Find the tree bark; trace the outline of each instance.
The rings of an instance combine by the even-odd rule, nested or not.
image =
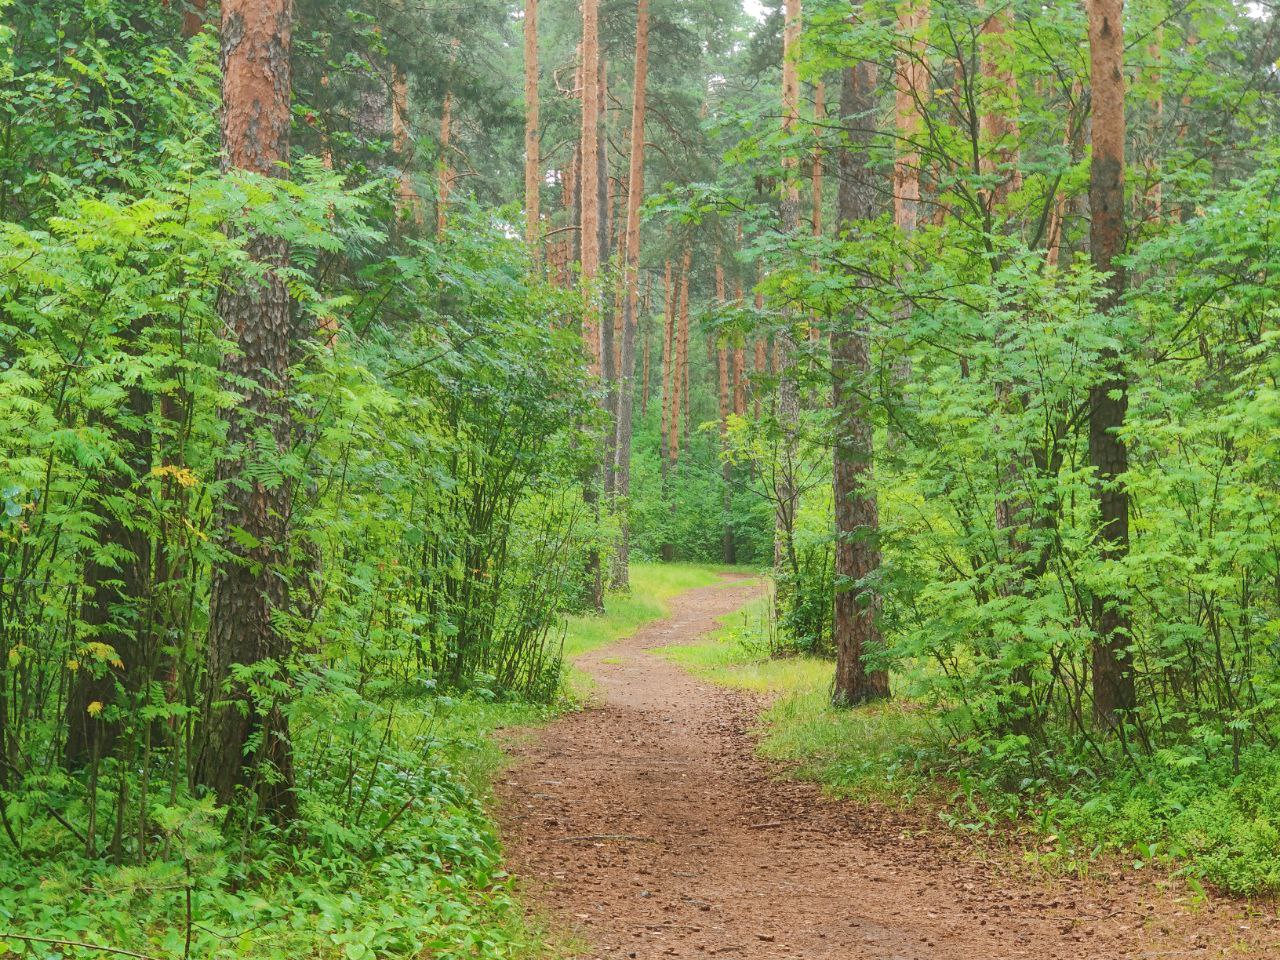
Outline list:
[[[866,669],[865,655],[882,644],[878,621],[881,602],[874,579],[880,565],[877,501],[873,485],[874,427],[867,415],[864,397],[872,375],[866,316],[858,305],[832,324],[831,337],[833,414],[834,418],[833,479],[836,537],[833,637],[837,653],[832,702],[841,707],[889,697],[888,672]],[[868,127],[875,113],[874,66],[861,62],[845,71],[841,95],[841,113],[847,128],[839,159],[838,230],[843,233],[876,216],[876,188],[867,153],[872,138]]]
[[[583,29],[582,38],[581,89],[582,93],[580,156],[581,201],[580,205],[581,271],[586,301],[583,322],[583,339],[591,374],[599,377],[601,370],[600,320],[594,281],[599,271],[600,257],[598,238],[600,229],[599,166],[599,75],[598,0],[582,0]]]
[[[782,570],[783,558],[793,554],[793,534],[798,495],[794,466],[797,450],[795,426],[799,416],[799,399],[797,383],[790,369],[794,346],[791,335],[785,330],[778,335],[775,345],[780,373],[778,384],[777,414],[782,434],[781,464],[779,464],[775,514],[775,570]],[[794,132],[798,117],[799,85],[795,50],[801,35],[801,0],[785,0],[784,19],[782,83],[783,133],[789,136]],[[783,159],[783,191],[781,207],[781,226],[785,234],[798,234],[800,198],[796,155],[787,145]],[[785,597],[784,590],[778,589],[777,606],[780,613]]]
[[[525,182],[526,240],[536,257],[540,234],[540,189],[541,183],[539,74],[537,13],[539,0],[525,0],[524,39],[524,91],[526,112],[525,121]]]
[[[184,37],[191,38],[197,35],[205,26],[207,14],[207,0],[190,0],[183,8],[182,32]]]
[[[634,347],[638,321],[640,236],[640,209],[644,194],[644,156],[647,95],[649,0],[637,0],[637,26],[636,35],[625,234],[624,269],[625,294],[620,351],[617,429],[615,449],[616,492],[620,502],[619,533],[613,580],[616,587],[625,588],[629,582],[629,521],[630,463],[632,448],[633,381],[635,364]],[[642,405],[647,407],[648,346],[646,341]]]
[[[1000,109],[991,101],[1008,96],[1017,101],[1016,79],[1008,65],[1009,52],[1006,42],[1009,25],[1009,7],[1001,6],[986,19],[981,29],[981,75],[984,82],[985,107],[980,118],[980,169],[983,174],[996,178],[995,186],[986,191],[985,211],[991,229],[1000,229],[995,221],[999,218],[1010,194],[1021,187],[1021,173],[1018,167],[1018,125],[1012,109]]]
[[[1118,309],[1126,284],[1125,268],[1117,261],[1125,241],[1125,145],[1123,0],[1089,0],[1087,7],[1092,90],[1092,154],[1089,191],[1091,212],[1090,241],[1093,267],[1110,276],[1099,309],[1105,315]],[[1121,580],[1129,543],[1128,497],[1122,478],[1128,467],[1128,450],[1120,433],[1127,413],[1127,378],[1122,355],[1111,347],[1098,355],[1104,378],[1090,390],[1089,459],[1094,469],[1101,524],[1098,536],[1101,556],[1110,573],[1108,583]],[[1118,728],[1136,703],[1130,644],[1130,621],[1120,593],[1100,590],[1093,599],[1095,638],[1093,650],[1093,709],[1095,721],[1104,728]]]
[[[195,780],[213,790],[221,804],[232,803],[237,787],[257,784],[262,811],[281,822],[296,817],[292,753],[281,704],[255,704],[245,684],[230,680],[232,665],[285,660],[289,651],[272,615],[287,606],[287,542],[292,483],[287,476],[266,484],[249,469],[256,463],[279,464],[291,443],[289,380],[291,303],[278,269],[288,264],[289,250],[284,240],[256,233],[248,236],[246,250],[252,260],[268,268],[262,277],[232,284],[219,296],[219,315],[235,346],[221,363],[225,389],[244,392],[228,414],[227,447],[231,454],[218,462],[215,479],[224,493],[216,518],[219,543],[226,554],[214,563],[211,592],[204,742],[195,767]],[[291,0],[222,0],[223,143],[224,168],[246,170],[264,176],[279,176],[279,165],[288,160],[291,92]],[[251,739],[259,741],[253,757],[244,756]]]
[[[400,166],[400,174],[397,201],[398,212],[403,213],[407,208],[417,226],[423,224],[423,213],[420,201],[412,181],[412,149],[408,124],[408,82],[404,72],[397,66],[392,67],[392,124],[393,148]]]
[[[450,159],[452,144],[452,117],[454,100],[452,88],[447,88],[444,97],[441,116],[440,131],[436,236],[440,239],[444,238],[447,226],[447,212],[454,177]],[[451,45],[451,59],[455,60],[461,42],[455,38]]]
[[[740,332],[735,337],[735,345],[733,357],[733,407],[735,415],[744,416],[746,409],[746,390],[747,382],[744,340]],[[735,301],[738,308],[742,308],[745,303],[741,270],[735,272]],[[736,233],[736,249],[740,251],[743,243],[743,228],[739,222]]]
[[[681,442],[681,424],[688,418],[688,356],[689,334],[689,279],[692,257],[692,248],[687,246],[683,255],[680,275],[676,334],[674,404],[670,428],[672,465],[678,462]]]
[[[893,171],[894,223],[906,232],[914,231],[919,215],[921,158],[917,142],[921,125],[921,103],[927,94],[929,81],[928,68],[924,60],[926,46],[923,35],[927,27],[930,11],[929,0],[912,0],[900,8],[897,32],[909,38],[895,62],[895,118],[899,147]]]
[[[677,283],[673,277],[672,263],[669,258],[665,263],[664,272],[664,288],[665,294],[662,351],[662,376],[663,380],[660,454],[662,458],[662,471],[664,478],[671,458],[671,423],[672,419],[674,379],[673,374],[673,338],[676,310]]]

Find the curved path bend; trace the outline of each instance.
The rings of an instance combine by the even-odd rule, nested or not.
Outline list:
[[[1085,881],[1035,879],[1017,866],[1016,854],[982,850],[932,828],[926,816],[824,798],[815,786],[780,779],[778,769],[755,757],[751,732],[761,703],[754,697],[705,684],[649,650],[701,637],[761,589],[747,578],[726,576],[723,584],[690,591],[675,600],[671,616],[576,661],[599,685],[593,706],[565,716],[512,748],[516,762],[498,782],[499,809],[509,860],[532,909],[575,934],[583,960],[731,957],[746,960],[795,956],[807,960],[1120,960],[1130,958],[1280,957],[1280,925],[1232,901],[1195,906],[1172,885],[1166,890],[1148,876],[1109,875]]]

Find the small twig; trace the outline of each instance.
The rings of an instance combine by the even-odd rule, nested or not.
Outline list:
[[[79,941],[73,941],[24,935],[8,932],[0,933],[0,939],[12,939],[30,942],[69,947],[77,947],[107,953],[135,958],[139,960],[161,960],[159,958],[146,954],[119,948]]]
[[[412,805],[417,798],[411,795],[392,816],[373,838],[370,844],[371,848],[376,845],[387,832]]]
[[[617,834],[601,834],[597,835],[571,836],[559,838],[555,838],[555,842],[577,842],[600,841],[630,841],[656,843],[657,841],[652,838],[633,835]]]

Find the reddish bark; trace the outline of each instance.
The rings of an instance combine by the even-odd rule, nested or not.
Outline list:
[[[524,39],[524,91],[526,112],[525,121],[525,178],[526,240],[536,256],[539,236],[541,171],[540,148],[540,106],[538,86],[539,73],[537,12],[539,0],[525,0]]]
[[[1089,0],[1087,7],[1092,89],[1092,157],[1090,175],[1090,244],[1094,268],[1110,275],[1099,309],[1105,313],[1117,309],[1126,285],[1125,268],[1118,262],[1125,240],[1125,145],[1123,0]],[[1122,478],[1128,467],[1128,450],[1120,432],[1127,414],[1127,376],[1122,355],[1110,347],[1098,355],[1105,377],[1090,390],[1089,459],[1095,470],[1101,525],[1098,537],[1102,556],[1117,581],[1123,577],[1121,564],[1129,547],[1129,499]],[[1102,591],[1094,597],[1093,708],[1095,721],[1105,728],[1116,728],[1136,705],[1130,642],[1130,621],[1120,595]]]
[[[890,696],[887,672],[867,669],[864,656],[882,643],[878,622],[881,602],[873,579],[881,564],[878,537],[878,508],[873,485],[874,427],[868,417],[862,397],[872,373],[866,317],[857,309],[832,323],[831,338],[832,370],[832,403],[836,424],[833,465],[836,540],[833,639],[838,653],[832,700],[842,707]],[[841,113],[849,127],[841,149],[838,206],[839,231],[876,216],[876,183],[866,155],[872,136],[866,125],[874,110],[875,85],[870,65],[862,63],[845,71],[841,97]]]
[[[195,780],[213,790],[221,803],[231,803],[238,787],[257,785],[263,811],[282,821],[296,816],[291,746],[280,704],[256,705],[244,685],[229,682],[232,666],[286,658],[286,642],[273,623],[273,614],[287,606],[287,536],[292,484],[287,477],[271,485],[247,474],[253,462],[280,463],[292,437],[288,397],[291,320],[290,299],[277,269],[288,264],[288,244],[277,238],[253,233],[245,243],[249,258],[269,268],[261,278],[229,284],[219,298],[219,315],[236,348],[221,363],[225,388],[243,393],[228,413],[227,448],[237,453],[218,462],[215,481],[223,492],[216,519],[219,543],[227,554],[215,562],[212,577],[204,741],[195,765]],[[291,0],[222,0],[223,145],[225,167],[278,177],[289,150],[291,87]],[[245,757],[245,749],[252,740],[259,742],[253,756]]]
[[[914,0],[899,9],[898,31],[907,38],[903,50],[896,59],[894,109],[900,153],[895,160],[893,172],[894,220],[899,227],[909,232],[914,230],[917,222],[920,197],[920,154],[917,144],[921,123],[920,107],[928,93],[928,67],[924,60],[926,49],[924,36],[929,18],[929,0]]]
[[[580,192],[580,263],[586,301],[582,325],[584,346],[591,374],[598,377],[601,371],[600,320],[593,282],[599,271],[600,261],[598,238],[600,229],[599,166],[599,71],[598,0],[582,0],[581,90],[582,94],[580,143],[580,169],[582,188]]]

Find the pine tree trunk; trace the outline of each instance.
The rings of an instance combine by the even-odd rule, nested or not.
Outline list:
[[[916,142],[920,134],[921,122],[921,105],[929,90],[928,66],[924,61],[926,47],[923,35],[929,19],[929,0],[912,0],[899,8],[898,33],[910,38],[895,62],[895,109],[896,129],[901,151],[895,159],[893,171],[894,221],[904,232],[914,231],[919,214],[920,188],[920,154]]]
[[[880,566],[877,498],[873,487],[874,429],[862,399],[872,374],[866,316],[857,308],[831,325],[832,400],[836,431],[833,453],[833,486],[836,534],[835,578],[836,582],[833,629],[837,660],[832,702],[843,707],[889,696],[889,678],[884,670],[867,670],[864,657],[882,643],[878,622],[880,600],[874,578]],[[861,63],[845,72],[841,96],[841,114],[848,128],[839,158],[838,228],[842,233],[876,217],[876,182],[868,158],[875,107],[875,84],[871,64]]]
[[[689,274],[694,256],[690,247],[685,247],[685,255],[680,264],[680,302],[677,307],[676,322],[676,384],[672,391],[674,404],[671,414],[671,462],[673,467],[680,459],[681,423],[689,417]]]
[[[989,231],[1003,228],[998,221],[1009,196],[1021,187],[1021,173],[1018,167],[1018,125],[1015,114],[1016,106],[1008,109],[998,109],[991,102],[995,95],[1010,96],[1016,101],[1016,79],[1009,68],[1007,42],[1009,8],[1001,7],[986,19],[981,29],[981,73],[984,89],[985,108],[980,118],[980,173],[995,179],[995,186],[985,192],[985,208]]]
[[[621,507],[617,553],[614,569],[614,585],[622,589],[629,584],[629,523],[630,465],[632,450],[632,420],[634,397],[634,345],[638,322],[640,235],[640,209],[644,194],[644,157],[647,95],[649,0],[637,0],[637,30],[636,34],[625,235],[624,266],[625,300],[622,324],[618,397],[617,436],[615,456],[616,488]],[[646,337],[642,408],[647,408],[648,382],[648,342]]]
[[[441,113],[438,173],[438,194],[436,232],[437,239],[443,239],[447,226],[447,212],[454,176],[451,164],[453,92],[450,87],[445,93]],[[451,59],[455,59],[461,42],[457,39],[453,39],[451,47]]]
[[[184,37],[191,38],[197,35],[204,27],[206,23],[207,5],[207,0],[190,0],[183,9],[182,32]]]
[[[646,320],[643,333],[643,357],[642,362],[643,366],[641,404],[641,417],[646,419],[649,406],[651,389],[651,320]]]
[[[739,416],[745,415],[747,381],[744,340],[740,333],[736,335],[733,359],[733,409],[735,414]],[[740,310],[745,304],[742,278],[740,269],[735,275],[735,303]],[[736,249],[740,252],[743,242],[743,228],[739,222],[736,233]]]
[[[582,0],[583,32],[582,36],[581,89],[582,97],[580,147],[580,264],[586,299],[583,322],[584,347],[592,375],[599,376],[601,372],[600,317],[594,282],[599,270],[600,256],[598,240],[600,229],[599,166],[599,79],[598,0]]]
[[[672,262],[669,258],[664,265],[664,319],[662,349],[662,405],[660,431],[660,455],[662,459],[662,472],[665,479],[668,464],[671,458],[671,435],[672,401],[674,384],[673,371],[673,337],[676,312],[676,282],[673,276]]]
[[[392,123],[393,147],[400,169],[397,203],[398,212],[409,211],[414,222],[420,226],[423,222],[423,213],[420,201],[412,181],[412,152],[408,121],[408,83],[404,72],[397,66],[393,66],[392,73],[393,78]]]
[[[211,593],[204,743],[195,767],[195,780],[212,790],[223,805],[233,802],[237,786],[258,785],[261,811],[282,822],[296,816],[292,753],[281,704],[254,704],[244,684],[229,681],[232,665],[286,660],[289,652],[272,616],[287,606],[287,539],[292,485],[287,477],[270,485],[255,477],[254,464],[280,464],[291,440],[289,377],[291,303],[278,269],[288,263],[288,244],[277,238],[254,233],[245,246],[250,259],[269,268],[261,278],[230,284],[219,297],[219,315],[235,346],[221,364],[226,389],[244,392],[228,414],[227,445],[234,455],[218,461],[215,480],[224,492],[215,517],[219,541],[227,555],[214,563]],[[291,0],[222,0],[223,142],[225,167],[279,177],[279,164],[288,160],[291,92]],[[244,756],[251,739],[259,742],[253,757]]]
[[[1125,147],[1123,0],[1089,0],[1087,7],[1092,89],[1092,155],[1090,175],[1090,242],[1093,267],[1110,275],[1099,309],[1104,315],[1118,308],[1126,283],[1125,268],[1118,261],[1125,239],[1124,201]],[[1129,548],[1128,495],[1121,478],[1128,468],[1128,450],[1119,432],[1126,418],[1128,385],[1123,359],[1115,349],[1107,348],[1098,356],[1105,378],[1090,390],[1089,459],[1094,468],[1101,523],[1099,542],[1102,557],[1115,581],[1123,578],[1122,562]],[[1104,728],[1116,728],[1136,705],[1128,614],[1120,594],[1101,592],[1094,597],[1093,704],[1095,721]]]
[[[611,297],[601,297],[600,350],[601,374],[604,384],[604,407],[607,419],[601,465],[605,498],[609,510],[613,511],[616,491],[616,451],[619,396],[619,345],[616,341],[616,315],[610,311],[618,305]],[[612,188],[613,181],[608,175],[608,141],[606,121],[607,81],[607,64],[602,58],[598,70],[599,80],[597,90],[597,201],[602,214],[598,219],[597,246],[599,264],[608,264],[610,256],[611,226],[613,205]]]
[[[524,41],[524,90],[526,114],[525,119],[525,182],[526,240],[535,256],[537,256],[540,233],[540,189],[541,183],[539,74],[537,13],[539,0],[525,0]]]
[[[775,345],[780,373],[778,385],[777,415],[782,434],[782,446],[775,493],[775,571],[781,572],[784,566],[794,567],[794,528],[798,496],[795,466],[798,445],[795,429],[800,409],[797,383],[790,369],[794,346],[790,332],[779,332]],[[798,118],[799,83],[796,59],[796,51],[801,32],[801,0],[785,0],[782,77],[783,133],[789,136],[794,132]],[[783,160],[783,193],[781,205],[781,226],[785,234],[794,235],[799,231],[800,201],[797,156],[786,146]],[[779,589],[776,596],[777,613],[781,613],[785,600],[785,590]]]

